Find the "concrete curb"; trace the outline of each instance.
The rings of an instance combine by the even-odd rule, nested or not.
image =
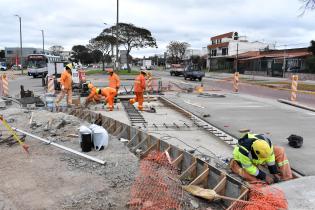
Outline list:
[[[296,102],[292,102],[284,99],[278,99],[279,102],[282,103],[286,104],[300,108],[314,112],[315,112],[315,108],[314,108],[300,104]]]

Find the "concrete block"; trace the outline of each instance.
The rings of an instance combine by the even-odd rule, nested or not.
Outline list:
[[[289,209],[296,210],[310,210],[315,208],[315,176],[307,176],[309,177],[304,177],[288,181],[273,185],[279,188],[284,191],[287,200],[289,205]]]

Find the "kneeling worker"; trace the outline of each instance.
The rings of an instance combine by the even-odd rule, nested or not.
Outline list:
[[[239,139],[238,144],[235,148],[233,152],[234,160],[233,158],[230,164],[231,170],[235,173],[239,175],[247,181],[264,181],[269,184],[283,180],[287,180],[292,179],[292,174],[290,166],[283,147],[273,146],[269,138],[262,134],[258,134],[246,133],[243,137]],[[267,165],[271,175],[267,174],[258,168],[259,165]]]
[[[107,103],[107,106],[110,111],[113,111],[114,105],[114,97],[115,97],[117,93],[115,89],[110,87],[102,88],[98,88],[94,87],[94,85],[90,83],[88,86],[90,90],[90,93],[86,100],[85,105],[85,106],[90,102],[94,101],[95,102],[100,102],[102,98],[102,96],[105,97],[105,103]]]

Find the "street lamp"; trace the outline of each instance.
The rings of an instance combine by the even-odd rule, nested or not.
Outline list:
[[[22,76],[23,74],[23,70],[22,55],[22,34],[21,21],[21,17],[18,15],[14,15],[19,18],[20,30],[20,61],[22,69]]]
[[[115,67],[116,65],[116,70],[117,70],[119,66],[118,53],[118,35],[119,27],[118,29],[119,25],[118,27],[119,19],[119,0],[117,0],[117,10],[116,25],[116,63]]]
[[[43,47],[42,51],[43,49],[43,54],[45,54],[44,45],[44,30],[41,30],[42,34],[42,49]]]

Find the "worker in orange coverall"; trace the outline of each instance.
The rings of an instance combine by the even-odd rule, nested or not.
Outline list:
[[[143,105],[144,99],[143,95],[146,88],[146,83],[145,79],[146,73],[145,71],[141,71],[139,75],[135,78],[134,86],[135,98],[129,100],[130,104],[135,104],[133,103],[138,102],[138,108],[141,112],[143,109]]]
[[[55,103],[56,106],[59,106],[60,101],[63,99],[66,94],[67,94],[67,105],[70,106],[72,105],[72,73],[71,68],[72,70],[72,64],[67,64],[65,68],[65,70],[61,75],[60,81],[61,87],[61,92],[57,98],[56,102]]]
[[[89,102],[95,102],[97,103],[101,101],[102,97],[105,97],[104,101],[107,103],[107,109],[108,107],[109,111],[113,111],[114,107],[114,97],[115,97],[117,93],[115,89],[110,87],[102,88],[98,88],[94,87],[94,85],[90,83],[88,86],[90,90],[90,93],[86,100],[85,105],[86,106],[87,106]]]
[[[109,75],[108,77],[109,83],[109,87],[116,89],[117,95],[118,93],[118,91],[120,87],[120,80],[119,76],[115,73],[114,72],[112,68],[108,68],[110,69],[107,69]]]

